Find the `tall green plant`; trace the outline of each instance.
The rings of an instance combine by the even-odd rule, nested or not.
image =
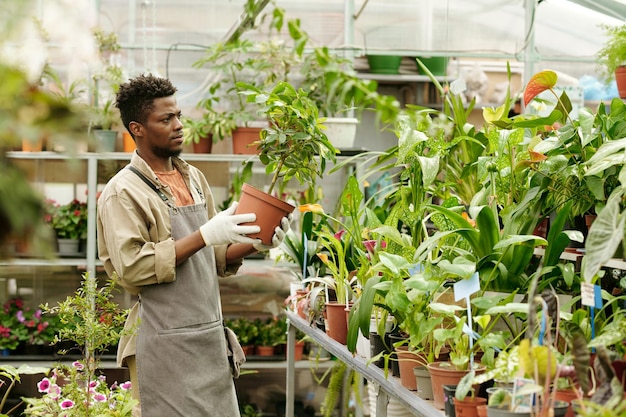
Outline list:
[[[318,115],[318,110],[313,102],[302,89],[297,89],[289,83],[280,80],[271,91],[263,91],[253,85],[244,83],[238,84],[242,95],[247,96],[247,101],[256,104],[261,107],[259,113],[265,115],[269,122],[269,127],[262,130],[258,143],[258,158],[266,167],[266,173],[272,176],[268,191],[270,195],[280,180],[284,184],[292,178],[296,179],[302,184],[314,184],[316,178],[324,175],[327,161],[334,163],[338,152],[330,142],[323,131],[323,124]]]

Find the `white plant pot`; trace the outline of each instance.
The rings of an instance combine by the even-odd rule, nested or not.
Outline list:
[[[338,149],[355,149],[356,129],[359,122],[357,118],[336,118],[328,117],[324,123],[327,128],[325,132],[329,140],[334,147]]]

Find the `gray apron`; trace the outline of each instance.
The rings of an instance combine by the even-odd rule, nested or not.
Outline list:
[[[227,355],[227,344],[222,320],[219,287],[217,279],[213,247],[207,247],[199,251],[177,267],[175,282],[147,286],[141,290],[139,313],[140,321],[137,338],[137,366],[142,416],[147,417],[228,417],[239,416],[238,402]],[[170,208],[173,240],[177,240],[195,231],[208,220],[205,204]]]

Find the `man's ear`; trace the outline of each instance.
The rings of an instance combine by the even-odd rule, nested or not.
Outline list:
[[[140,123],[133,121],[132,120],[129,124],[129,130],[135,138],[135,139],[143,136],[143,125]]]

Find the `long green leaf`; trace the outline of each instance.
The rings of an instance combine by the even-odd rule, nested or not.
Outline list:
[[[598,215],[590,228],[585,246],[585,255],[583,259],[582,276],[585,282],[591,282],[603,264],[612,258],[624,236],[625,218],[624,213],[620,211],[620,202],[623,197],[623,192],[618,188],[609,198],[605,207]]]

